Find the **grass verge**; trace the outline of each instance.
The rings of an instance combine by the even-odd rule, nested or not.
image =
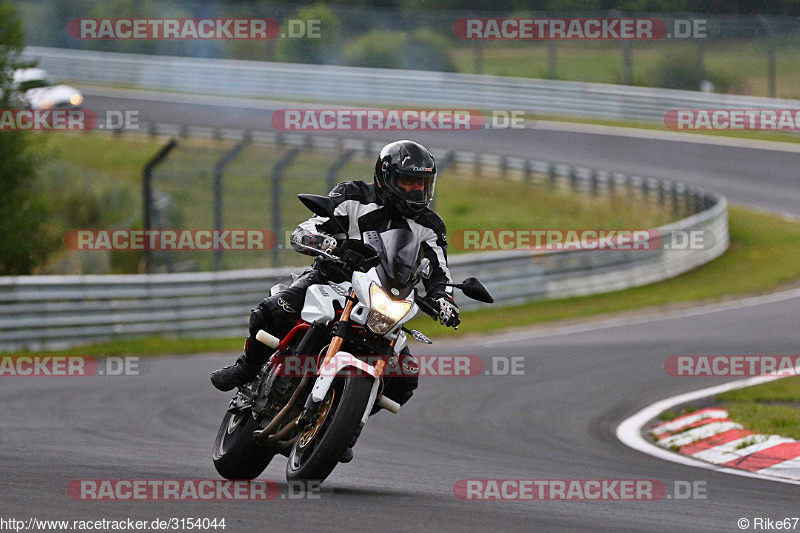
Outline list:
[[[760,434],[777,435],[800,440],[800,376],[793,376],[754,386],[733,390],[717,395],[714,399],[717,406],[726,410],[730,418],[747,429]],[[668,410],[659,415],[660,420],[668,421],[685,414],[695,411],[695,407],[685,407],[679,412]],[[754,443],[755,439],[748,439],[740,444],[739,449]]]
[[[774,434],[800,440],[800,376],[794,376],[751,387],[730,391],[717,396],[716,400],[723,403],[724,408],[728,411],[730,418],[741,424],[746,428],[764,434]]]

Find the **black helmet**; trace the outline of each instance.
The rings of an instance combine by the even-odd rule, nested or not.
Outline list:
[[[433,198],[437,172],[433,155],[423,146],[410,140],[401,140],[389,144],[383,147],[377,160],[375,168],[374,179],[378,194],[384,204],[394,209],[405,217],[414,218],[428,206]]]

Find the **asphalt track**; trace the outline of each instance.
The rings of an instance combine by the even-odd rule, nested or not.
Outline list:
[[[714,138],[705,137],[706,143],[681,141],[681,135],[676,133],[672,141],[665,142],[661,136],[648,137],[648,130],[633,131],[633,135],[641,134],[641,138],[625,135],[556,130],[535,123],[532,128],[520,130],[502,130],[484,129],[462,132],[448,131],[382,132],[347,131],[318,134],[389,141],[408,136],[430,147],[478,152],[563,162],[628,173],[674,179],[725,194],[731,202],[747,204],[765,209],[800,214],[800,188],[798,184],[798,163],[800,155],[797,151],[766,150],[723,145],[708,144]],[[277,109],[310,107],[306,104],[249,101],[190,96],[166,96],[162,93],[131,91],[116,91],[92,88],[86,90],[85,106],[103,116],[106,110],[129,110],[138,112],[141,122],[156,122],[169,124],[269,131],[273,130],[270,120],[272,111]],[[155,99],[171,98],[167,103]]]
[[[666,397],[724,382],[720,379],[668,377],[663,368],[665,357],[678,354],[796,354],[800,336],[797,326],[800,298],[755,306],[627,324],[549,335],[545,332],[413,348],[416,353],[525,357],[524,376],[425,377],[417,394],[398,416],[383,413],[371,419],[355,449],[356,460],[335,470],[318,500],[277,499],[269,502],[95,502],[70,500],[65,489],[72,479],[216,479],[210,459],[211,444],[229,396],[215,391],[207,381],[210,371],[233,360],[234,354],[150,358],[144,376],[69,378],[0,378],[0,517],[66,519],[202,517],[226,517],[229,531],[325,529],[340,531],[383,530],[677,531],[736,531],[738,518],[768,517],[775,519],[800,515],[798,486],[740,477],[678,465],[635,452],[617,441],[614,432],[619,422],[642,407]],[[474,137],[438,136],[435,144],[474,149],[477,143],[486,150],[558,160],[601,162],[609,168],[679,177],[696,173],[700,184],[727,193],[733,200],[794,213],[798,212],[796,174],[789,171],[798,156],[781,152],[726,150],[716,146],[642,141],[576,134],[565,136],[534,132],[477,132]],[[658,479],[672,492],[674,481],[705,482],[707,499],[643,501],[539,502],[460,501],[453,495],[453,485],[460,479]],[[203,122],[201,110],[167,106],[164,111],[150,108],[164,123]],[[262,476],[283,483],[285,461],[275,459]],[[724,181],[727,169],[733,173],[729,183],[701,182],[705,168]],[[204,125],[232,114],[210,110]],[[105,101],[110,109],[120,109],[122,102]]]

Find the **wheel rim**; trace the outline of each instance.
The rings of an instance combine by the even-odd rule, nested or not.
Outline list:
[[[343,380],[338,383],[335,381],[331,386],[329,393],[331,393],[331,400],[325,418],[320,425],[313,438],[306,445],[302,450],[299,447],[299,437],[294,446],[290,455],[289,465],[292,470],[297,470],[301,468],[303,464],[313,456],[317,446],[324,435],[327,428],[332,419],[330,415],[335,409],[341,399],[342,393],[335,394],[337,388],[345,389]]]
[[[223,456],[228,452],[235,441],[235,435],[237,431],[241,426],[243,421],[245,421],[248,414],[247,412],[239,412],[235,413],[228,413],[227,418],[227,422],[225,430],[220,439],[218,445],[218,455]]]
[[[297,442],[297,451],[300,453],[304,452],[305,450],[313,441],[326,421],[331,409],[335,395],[335,389],[330,389],[324,402],[320,407],[316,421],[313,425],[308,427],[300,436]]]

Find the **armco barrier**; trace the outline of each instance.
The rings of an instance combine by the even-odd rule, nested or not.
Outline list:
[[[182,336],[244,335],[250,308],[263,298],[272,284],[288,280],[294,268],[275,269],[169,274],[0,277],[0,350],[57,348],[95,341],[147,335]],[[481,279],[495,296],[497,306],[511,305],[537,299],[558,298],[607,292],[637,286],[673,277],[710,261],[724,253],[729,243],[726,198],[673,182],[539,161],[460,152],[453,154],[454,162],[476,168],[484,175],[516,172],[520,182],[531,181],[588,193],[606,194],[621,190],[642,200],[670,205],[690,216],[658,229],[666,236],[675,231],[709,230],[715,237],[714,244],[703,250],[660,249],[645,251],[606,250],[600,251],[501,251],[453,255],[448,262],[456,282],[473,275]],[[279,135],[273,132],[250,132],[255,141],[277,142],[327,150],[349,148],[367,156],[379,148],[364,140],[342,140],[294,134]],[[180,132],[176,126],[152,125],[152,134],[172,134]],[[481,305],[457,294],[458,303],[465,309]],[[190,128],[181,133],[213,135],[212,131]],[[238,137],[244,133],[227,131],[225,137]]]
[[[386,69],[143,55],[49,48],[27,47],[24,54],[26,60],[35,60],[55,78],[126,87],[216,95],[313,101],[362,105],[378,104],[495,110],[520,110],[537,114],[586,116],[610,119],[661,121],[669,109],[705,108],[800,109],[800,102],[796,101],[676,90],[524,78]]]

